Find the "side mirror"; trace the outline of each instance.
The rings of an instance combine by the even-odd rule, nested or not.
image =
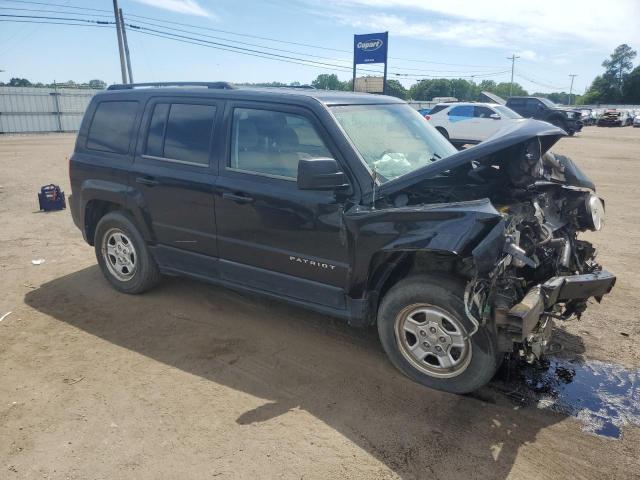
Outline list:
[[[488,117],[495,120],[500,120],[501,118],[501,116],[499,114],[495,113],[492,114]]]
[[[303,159],[299,160],[298,166],[297,185],[299,190],[336,190],[348,188],[349,186],[346,175],[340,168],[335,159],[331,158],[316,158],[314,159]]]

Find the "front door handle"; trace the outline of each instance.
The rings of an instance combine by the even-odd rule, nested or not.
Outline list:
[[[136,180],[137,183],[153,187],[159,185],[159,182],[151,177],[141,176],[143,177],[137,177]]]
[[[254,198],[241,194],[235,194],[226,192],[222,194],[222,198],[226,199],[242,204],[249,203],[253,202]]]

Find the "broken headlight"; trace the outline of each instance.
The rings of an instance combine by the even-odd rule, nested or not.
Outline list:
[[[591,230],[597,231],[601,230],[604,225],[605,213],[604,203],[599,197],[591,193],[585,200],[586,215],[586,219],[588,223],[587,227]]]

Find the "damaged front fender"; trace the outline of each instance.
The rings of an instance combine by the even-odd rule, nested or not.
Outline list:
[[[353,243],[351,265],[353,265],[350,297],[359,299],[365,294],[371,272],[370,260],[380,253],[421,252],[438,252],[453,255],[460,258],[472,258],[475,268],[487,273],[494,266],[499,257],[503,247],[505,226],[502,217],[487,198],[472,201],[402,207],[396,208],[392,207],[377,210],[355,207],[344,215],[345,226]]]

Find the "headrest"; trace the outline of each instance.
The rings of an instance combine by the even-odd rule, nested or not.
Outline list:
[[[257,146],[259,138],[257,130],[255,123],[253,119],[243,119],[238,122],[238,148],[243,149],[253,148]]]

